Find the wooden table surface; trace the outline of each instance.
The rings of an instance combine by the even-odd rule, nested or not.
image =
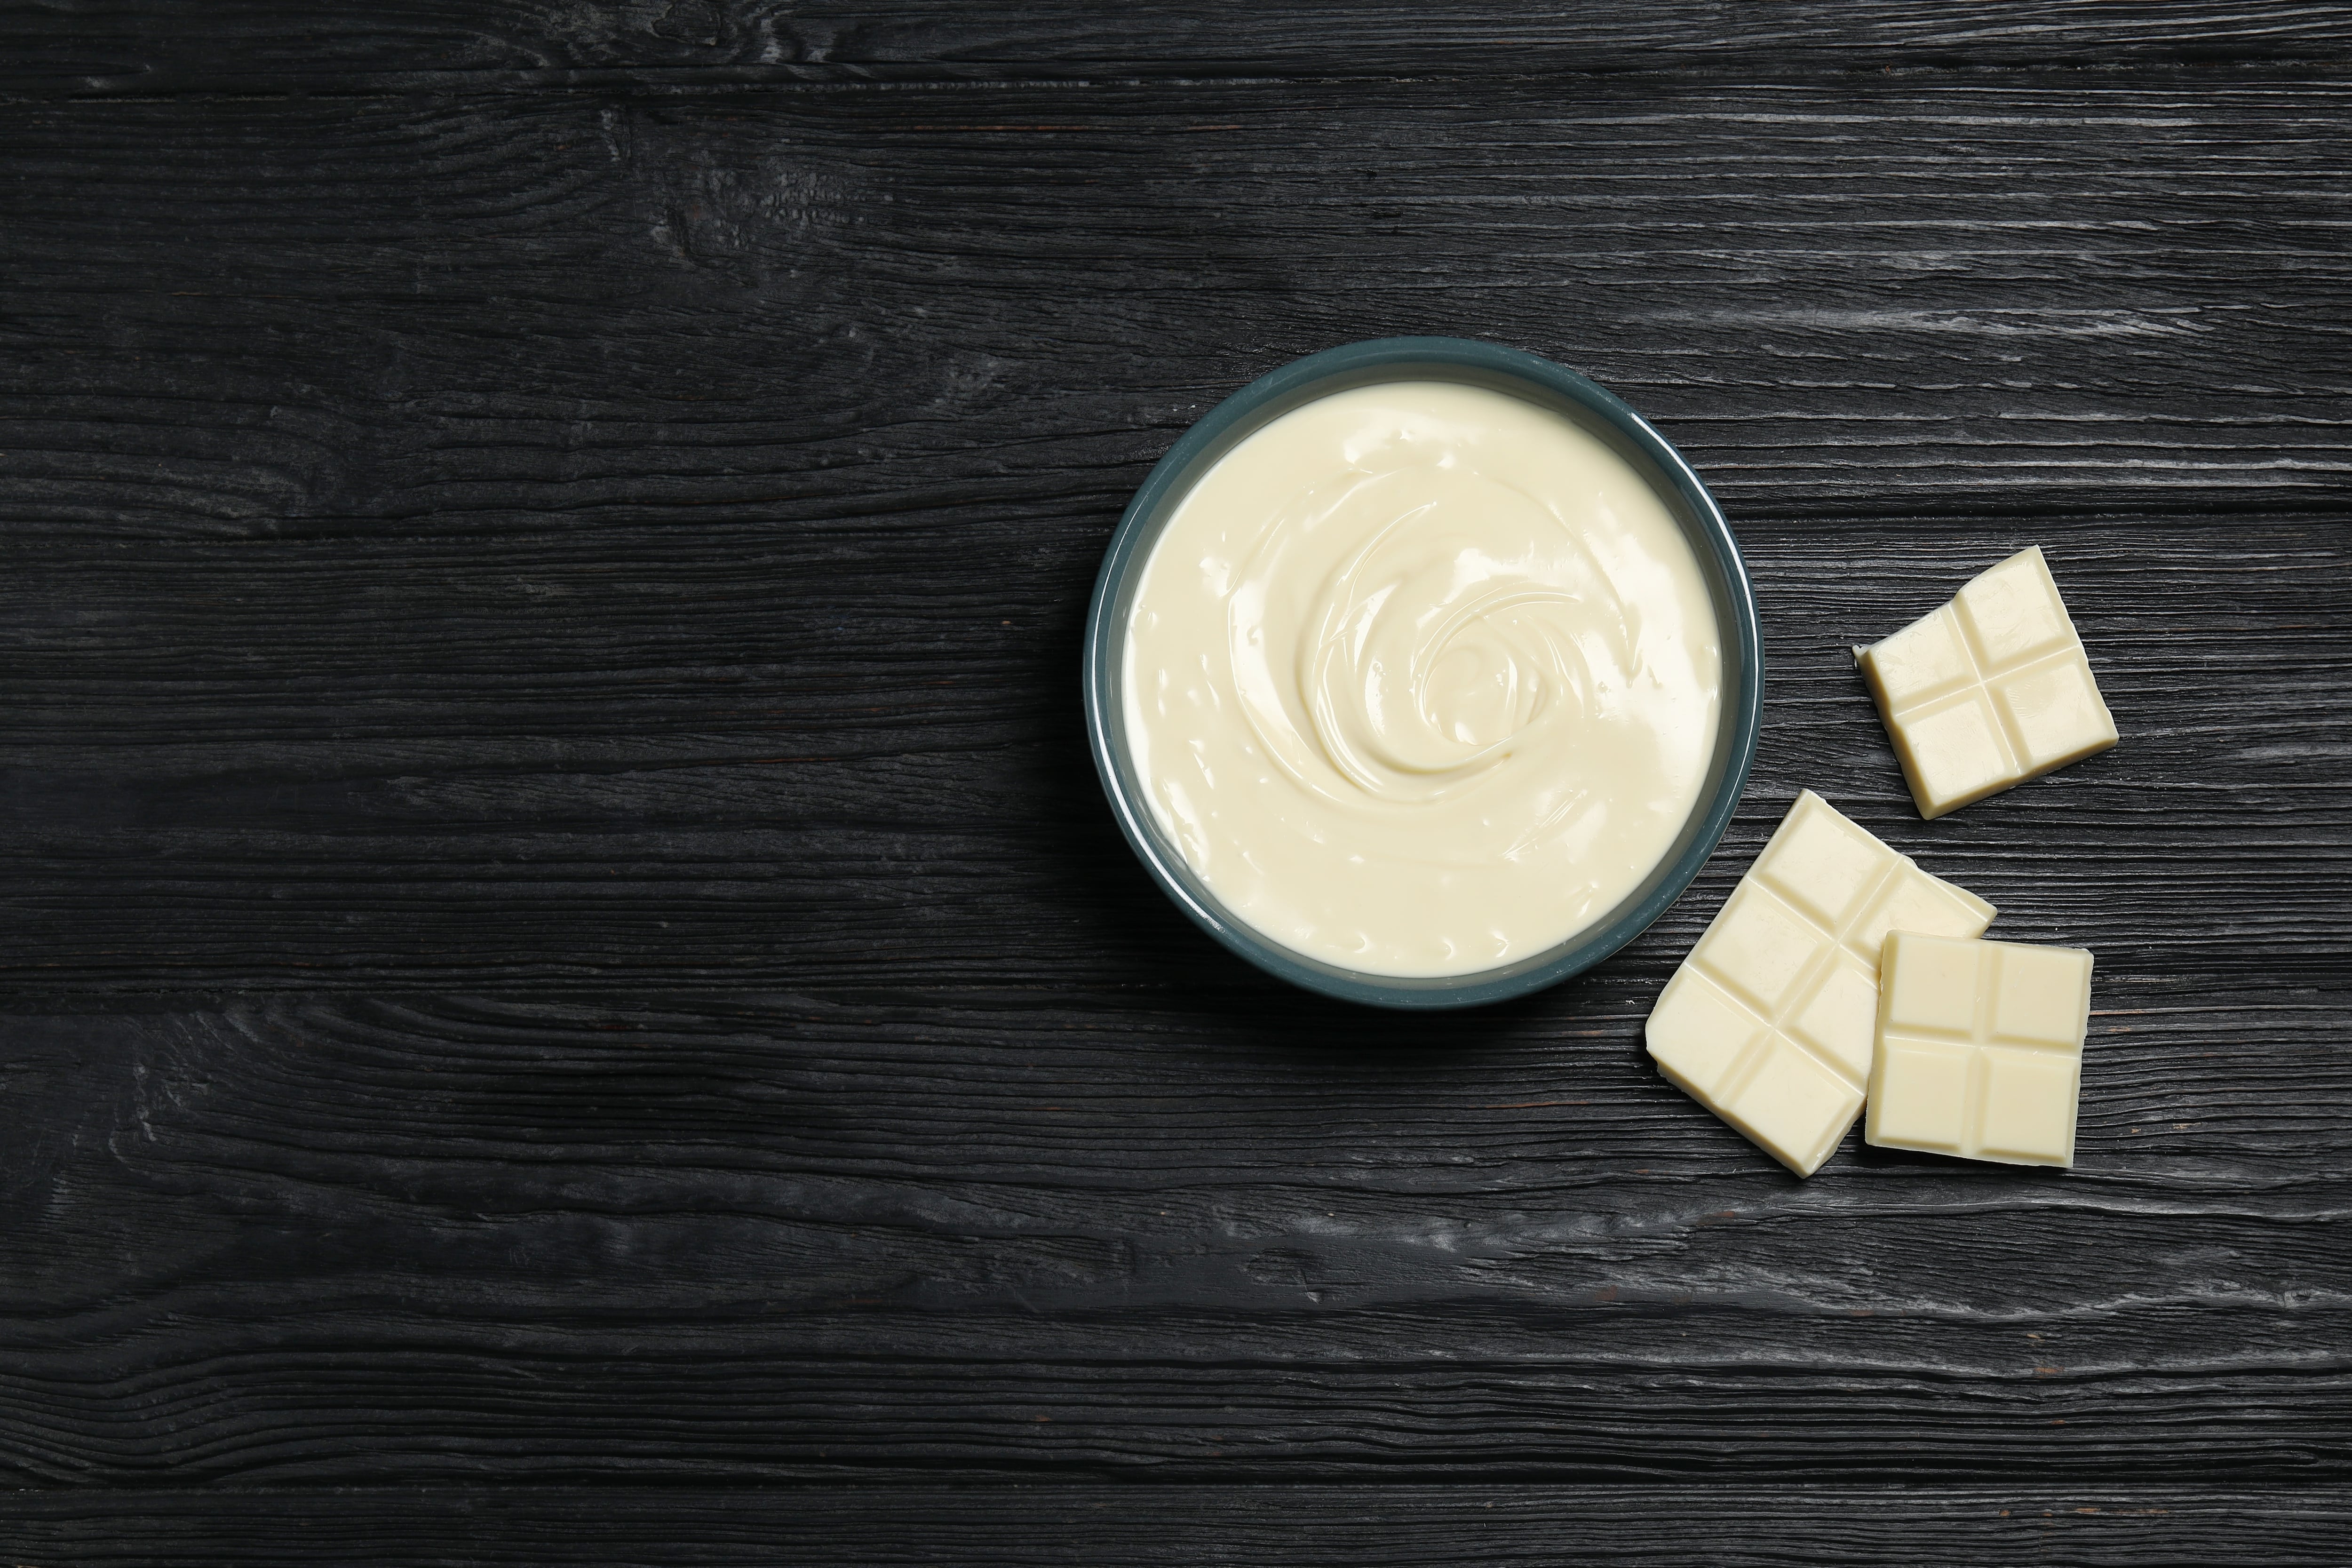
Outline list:
[[[772,0],[394,0],[373,5],[116,0],[17,8],[0,26],[0,1552],[9,1563],[2344,1563],[2352,1551],[2352,8],[2299,4],[1421,5],[799,5]],[[1362,1012],[1283,989],[1215,949],[1154,891],[1112,826],[1086,755],[1076,679],[1086,595],[1124,500],[1192,419],[1260,372],[1343,341],[1408,331],[1486,337],[1580,367],[1648,413],[1716,490],[1753,570],[1769,668],[1756,777],[1721,851],[1666,919],[1592,974],[1519,1004],[1440,1018]],[[1658,1078],[1639,1037],[1658,988],[1802,786],[2000,907],[1997,934],[2096,951],[2077,1169],[2015,1170],[1847,1146],[1801,1184]],[[1932,824],[1918,820],[1848,655],[2026,543],[2050,552],[2124,736],[2121,750]]]

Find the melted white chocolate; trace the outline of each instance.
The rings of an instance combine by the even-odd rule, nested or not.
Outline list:
[[[1127,742],[1158,821],[1226,910],[1278,943],[1347,969],[1391,976],[1447,976],[1486,970],[1557,945],[1608,915],[1659,863],[1695,806],[1719,723],[1720,636],[1692,549],[1664,503],[1622,458],[1566,417],[1502,393],[1444,382],[1396,382],[1335,394],[1276,419],[1229,452],[1185,496],[1144,564],[1129,621],[1122,670]]]

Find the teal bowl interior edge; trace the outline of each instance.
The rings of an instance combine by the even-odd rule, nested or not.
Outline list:
[[[1395,1008],[1453,1008],[1495,1003],[1551,986],[1596,964],[1648,928],[1683,893],[1718,843],[1744,791],[1758,742],[1763,667],[1751,586],[1736,542],[1717,507],[1690,466],[1640,415],[1613,395],[1573,371],[1533,354],[1479,341],[1441,337],[1397,337],[1346,344],[1283,365],[1234,394],[1192,426],[1146,478],[1115,530],[1097,580],[1087,625],[1082,682],[1090,748],[1115,818],[1152,879],[1192,920],[1225,948],[1266,973],[1311,991],[1360,1004]],[[1556,947],[1495,968],[1451,977],[1393,977],[1347,970],[1286,948],[1226,912],[1152,816],[1125,744],[1121,663],[1137,579],[1169,517],[1200,478],[1244,437],[1307,402],[1362,384],[1400,380],[1449,380],[1500,391],[1560,412],[1607,442],[1664,496],[1692,542],[1723,632],[1724,700],[1716,750],[1694,814],[1656,869],[1605,919]]]

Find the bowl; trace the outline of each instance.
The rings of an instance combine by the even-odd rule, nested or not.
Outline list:
[[[1680,897],[1717,846],[1746,786],[1759,736],[1762,664],[1750,582],[1732,535],[1712,497],[1683,458],[1631,406],[1582,375],[1538,356],[1484,342],[1444,337],[1397,337],[1351,343],[1294,361],[1247,384],[1193,425],[1153,469],[1129,503],[1111,538],[1095,587],[1086,630],[1082,682],[1091,752],[1115,818],[1152,879],[1196,924],[1236,956],[1292,984],[1346,1001],[1394,1009],[1454,1008],[1495,1003],[1531,993],[1580,974],[1634,939]],[[1649,482],[1686,534],[1722,629],[1723,700],[1717,745],[1692,815],[1655,869],[1605,917],[1563,942],[1497,967],[1458,975],[1401,978],[1348,970],[1287,948],[1230,914],[1192,870],[1150,811],[1126,745],[1120,667],[1138,578],[1165,525],[1192,487],[1227,452],[1266,424],[1312,400],[1362,385],[1402,379],[1456,382],[1508,394],[1564,415],[1605,442]]]

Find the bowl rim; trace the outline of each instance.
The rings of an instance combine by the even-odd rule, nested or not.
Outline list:
[[[1089,748],[1111,811],[1129,846],[1160,890],[1215,942],[1258,969],[1309,991],[1367,1005],[1402,1009],[1447,1009],[1486,1005],[1531,994],[1583,973],[1633,940],[1678,900],[1717,847],[1745,791],[1759,741],[1763,664],[1752,586],[1735,539],[1716,502],[1688,463],[1637,411],[1584,375],[1536,354],[1481,340],[1402,335],[1348,343],[1292,361],[1250,382],[1198,419],[1151,469],[1113,530],[1096,579],[1086,625],[1082,681]],[[1121,668],[1134,580],[1181,499],[1215,461],[1257,429],[1309,401],[1361,384],[1426,379],[1459,381],[1523,396],[1530,386],[1544,395],[1528,400],[1569,415],[1642,468],[1645,458],[1696,554],[1723,627],[1727,679],[1715,752],[1700,804],[1657,868],[1608,917],[1554,947],[1495,968],[1455,976],[1397,977],[1348,970],[1284,946],[1226,912],[1158,826],[1125,751]]]

